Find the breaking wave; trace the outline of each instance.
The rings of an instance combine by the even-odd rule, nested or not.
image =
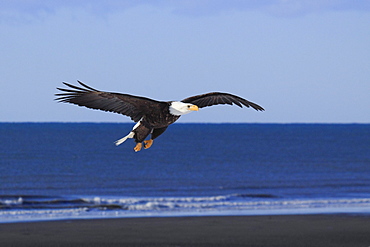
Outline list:
[[[323,199],[290,199],[279,198],[273,195],[257,194],[233,194],[229,195],[224,195],[204,197],[78,197],[59,197],[37,196],[11,195],[0,196],[0,222],[6,222],[40,220],[48,220],[74,218],[128,217],[163,216],[228,215],[292,214],[293,213],[334,213],[347,212],[348,208],[352,212],[370,213],[370,198],[345,198]]]

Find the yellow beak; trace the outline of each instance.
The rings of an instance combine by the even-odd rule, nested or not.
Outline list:
[[[195,105],[191,105],[189,108],[189,110],[195,111],[199,111],[199,107]]]

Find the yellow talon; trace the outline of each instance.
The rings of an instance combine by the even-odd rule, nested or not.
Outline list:
[[[153,143],[153,140],[151,139],[149,140],[144,141],[144,148],[147,149],[151,147]]]
[[[136,152],[140,151],[142,147],[142,143],[137,143],[135,147],[134,148],[135,153]]]

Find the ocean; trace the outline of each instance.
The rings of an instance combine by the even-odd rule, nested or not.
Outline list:
[[[131,217],[156,217],[222,215],[324,214],[337,213],[370,214],[370,124],[173,124],[156,140],[151,148],[136,153],[132,150],[135,144],[132,138],[116,148],[114,142],[128,133],[134,124],[102,123],[0,123],[0,223],[11,222],[68,219]]]

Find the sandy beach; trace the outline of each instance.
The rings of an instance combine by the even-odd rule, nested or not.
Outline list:
[[[324,247],[357,246],[370,247],[370,215],[288,215],[286,216],[230,216],[208,217],[179,217],[157,218],[135,218],[51,221],[18,223],[10,223],[0,224],[0,240],[1,246],[271,246],[307,246]]]

